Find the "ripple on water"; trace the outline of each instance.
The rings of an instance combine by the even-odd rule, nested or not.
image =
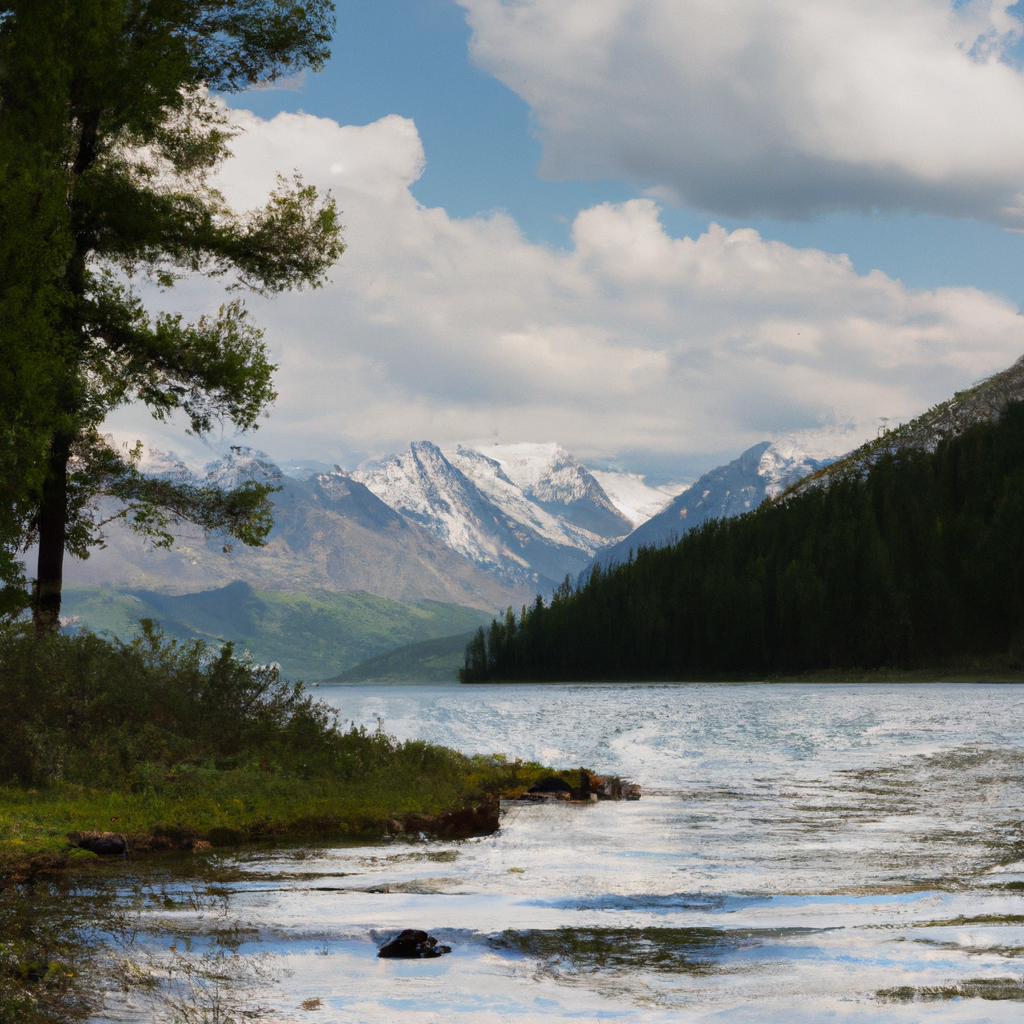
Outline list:
[[[645,786],[640,803],[506,806],[498,835],[470,841],[252,850],[205,860],[207,873],[143,865],[133,868],[138,891],[160,895],[141,906],[132,953],[163,990],[180,950],[223,966],[222,952],[265,971],[221,987],[195,967],[196,1003],[247,992],[246,1013],[264,1007],[268,1020],[379,1021],[637,1020],[822,1021],[1019,1020],[1024,971],[1024,743],[1019,728],[1024,691],[1015,686],[879,685],[659,685],[320,688],[347,719],[454,746],[631,776]],[[405,926],[423,928],[454,948],[452,955],[427,963],[378,962],[375,946]],[[152,1019],[154,994],[137,988],[110,1010],[122,1019]]]

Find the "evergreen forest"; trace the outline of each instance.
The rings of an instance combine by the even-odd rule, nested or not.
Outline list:
[[[829,669],[972,667],[1019,668],[1024,658],[1024,402],[1013,402],[993,421],[976,423],[957,436],[940,441],[933,451],[908,446],[885,452],[863,471],[797,488],[739,518],[709,521],[669,547],[639,549],[628,562],[605,569],[596,566],[585,585],[574,588],[567,580],[546,606],[542,600],[479,631],[467,648],[461,681],[682,679],[731,675],[794,674]]]

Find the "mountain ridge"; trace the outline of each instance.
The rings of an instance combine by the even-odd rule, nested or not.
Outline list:
[[[822,468],[824,460],[814,459],[801,452],[792,443],[762,441],[746,450],[736,459],[710,470],[669,502],[667,506],[621,541],[601,551],[578,578],[582,583],[596,564],[606,567],[628,560],[630,553],[642,547],[658,547],[672,542],[709,519],[733,517],[754,509],[765,499],[777,497],[795,480]]]
[[[809,487],[818,486],[846,476],[862,476],[884,455],[894,453],[903,448],[915,448],[932,453],[941,442],[958,436],[976,423],[997,421],[1008,403],[1024,400],[1024,355],[1009,367],[977,382],[934,406],[921,415],[892,429],[885,428],[878,436],[838,459],[788,486],[780,496],[784,499]]]

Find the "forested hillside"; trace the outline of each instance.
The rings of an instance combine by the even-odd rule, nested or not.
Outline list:
[[[727,673],[793,673],[826,668],[929,667],[977,661],[1009,667],[1024,661],[1024,401],[1006,405],[998,421],[977,423],[929,450],[909,446],[884,452],[862,470],[787,495],[737,519],[710,521],[667,549],[642,549],[630,562],[607,570],[597,567],[584,587],[574,590],[566,584],[547,607],[541,602],[478,633],[467,650],[463,681],[534,679],[557,680],[686,678]]]

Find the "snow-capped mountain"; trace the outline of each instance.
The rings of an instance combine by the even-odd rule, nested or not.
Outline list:
[[[233,446],[228,455],[207,464],[204,469],[205,477],[204,483],[226,489],[233,489],[249,482],[274,486],[280,486],[284,476],[281,470],[264,452],[246,446]]]
[[[754,509],[767,497],[776,497],[793,483],[825,466],[828,462],[810,457],[791,442],[772,443],[765,441],[750,448],[733,461],[706,473],[671,501],[666,507],[623,540],[599,553],[597,561],[606,566],[625,561],[631,551],[643,546],[659,546],[676,539],[708,519],[733,517]]]
[[[672,499],[685,490],[688,484],[670,484],[660,487],[648,485],[643,475],[611,470],[592,470],[591,474],[596,479],[615,507],[633,523],[634,528],[641,526],[667,506]]]
[[[507,475],[499,462],[477,451],[460,445],[453,451],[444,452],[444,456],[494,504],[512,519],[535,531],[546,539],[558,545],[567,545],[592,552],[603,546],[606,542],[602,537],[573,525],[547,511],[536,502],[529,499]]]
[[[193,470],[174,453],[151,449],[144,452],[137,466],[138,471],[148,476],[177,483],[188,484],[194,484],[198,482],[197,477]]]
[[[201,474],[196,472],[172,452],[166,452],[150,449],[140,458],[138,470],[148,476],[196,486],[214,486],[229,490],[250,482],[279,486],[284,478],[281,470],[265,452],[245,446],[232,446],[227,454],[206,464]]]
[[[142,471],[187,484],[233,487],[252,479],[282,487],[270,496],[274,506],[274,525],[265,547],[255,548],[229,543],[186,523],[175,529],[176,541],[171,549],[156,548],[116,520],[106,527],[106,546],[94,549],[88,560],[67,559],[64,578],[69,585],[175,593],[188,593],[241,581],[264,590],[353,592],[362,591],[401,602],[435,601],[496,611],[533,599],[538,587],[498,578],[451,548],[421,526],[389,507],[360,483],[338,472],[298,480],[282,476],[277,466],[262,452],[239,447],[197,473],[171,453],[151,452],[140,463]]]
[[[633,527],[632,521],[615,506],[595,477],[573,456],[556,443],[522,443],[509,445],[497,444],[481,449],[481,453],[499,464],[510,482],[518,487],[524,496],[541,508],[563,520],[609,541],[627,534]]]
[[[516,583],[530,582],[543,590],[557,584],[566,574],[575,575],[603,543],[602,537],[555,516],[524,495],[497,460],[461,447],[447,455],[429,441],[414,442],[408,451],[383,462],[377,469],[352,472],[351,478],[363,484],[390,507],[420,525],[456,551],[500,577]]]

